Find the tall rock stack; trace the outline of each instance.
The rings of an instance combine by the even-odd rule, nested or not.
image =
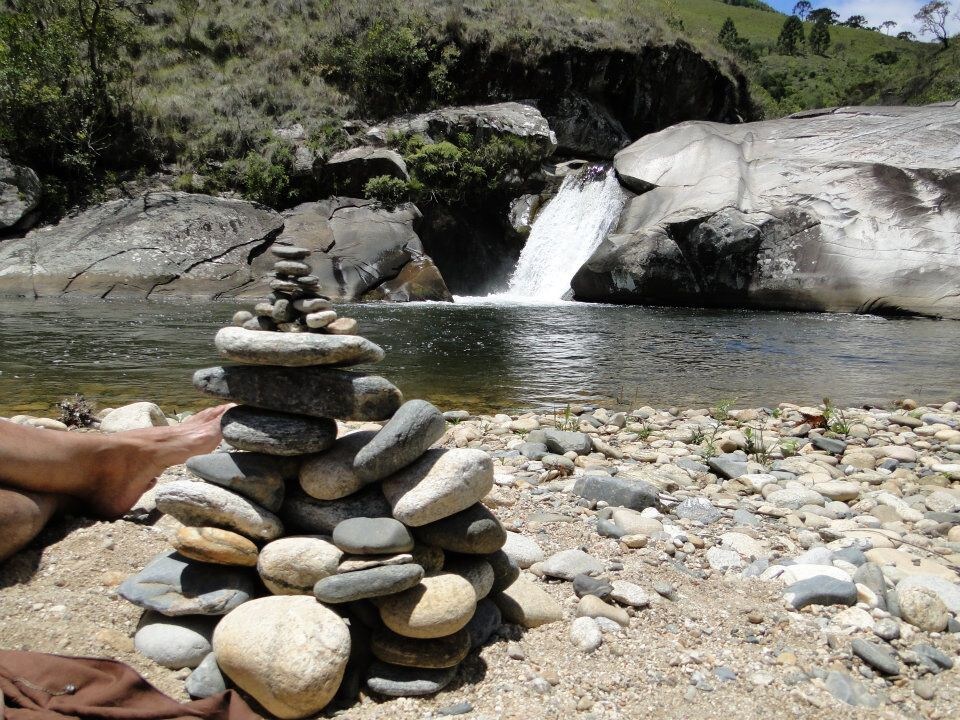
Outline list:
[[[212,694],[229,682],[249,694],[269,712],[284,719],[314,715],[334,699],[352,703],[363,681],[371,692],[392,697],[432,694],[447,685],[470,650],[484,643],[500,624],[500,611],[487,595],[508,588],[520,575],[517,567],[501,549],[507,537],[498,519],[480,502],[493,485],[493,464],[488,454],[476,449],[430,449],[445,433],[445,421],[436,407],[420,399],[402,403],[401,393],[385,379],[340,368],[381,361],[384,350],[356,333],[356,321],[337,317],[326,299],[315,294],[307,250],[279,246],[270,300],[240,314],[214,338],[219,354],[236,364],[197,371],[193,384],[204,392],[240,404],[223,414],[223,437],[235,450],[190,458],[186,468],[201,481],[179,480],[159,487],[156,507],[180,521],[172,552],[163,553],[119,588],[123,597],[149,610],[134,641],[139,650],[170,667],[197,667],[186,683],[193,696]],[[338,436],[338,421],[388,421],[378,430],[359,430]]]

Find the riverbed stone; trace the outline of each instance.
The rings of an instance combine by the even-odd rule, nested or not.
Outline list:
[[[594,651],[599,648],[603,641],[601,630],[595,619],[591,617],[582,616],[575,619],[571,624],[569,632],[569,637],[571,642],[575,647],[583,652],[589,653]]]
[[[211,638],[215,623],[213,618],[201,616],[190,616],[171,618],[155,612],[147,612],[142,619],[134,639],[134,647],[140,654],[169,669],[196,668],[211,651]]]
[[[424,577],[424,569],[413,562],[404,564],[383,566],[337,574],[320,579],[313,587],[314,594],[322,602],[336,604],[396,594],[417,586]]]
[[[190,457],[185,464],[188,471],[206,481],[226,488],[246,497],[273,512],[279,510],[283,500],[285,489],[285,479],[296,474],[299,461],[291,458],[257,453],[231,452],[216,452]]]
[[[407,637],[426,639],[441,637],[455,633],[467,625],[476,607],[476,596],[472,585],[465,578],[449,573],[443,573],[422,579],[421,584],[397,594],[382,598],[378,602],[381,618],[388,628]]]
[[[542,548],[534,539],[520,533],[507,531],[504,544],[502,550],[522,569],[528,568],[535,563],[543,561],[546,556]]]
[[[649,595],[643,588],[636,584],[628,581],[620,580],[613,580],[610,598],[620,604],[640,608],[649,606],[651,600]]]
[[[897,592],[913,587],[924,587],[936,593],[948,610],[960,618],[960,584],[956,582],[951,582],[940,576],[930,575],[912,575],[904,578],[897,584]]]
[[[710,469],[720,477],[728,479],[735,479],[748,473],[748,464],[746,456],[741,454],[723,454],[707,459],[707,463]]]
[[[614,621],[622,627],[628,627],[630,619],[629,614],[622,608],[609,604],[600,598],[594,595],[585,595],[580,600],[577,606],[577,617],[604,618]]]
[[[571,581],[578,575],[600,575],[604,570],[604,565],[597,559],[579,549],[574,548],[555,553],[541,563],[539,567],[545,575]]]
[[[573,493],[583,498],[590,500],[602,501],[612,506],[620,506],[635,510],[642,510],[648,507],[656,507],[659,503],[659,490],[652,484],[642,480],[629,480],[605,474],[589,474],[577,480],[573,488]]]
[[[217,332],[214,341],[216,348],[222,357],[235,362],[254,365],[294,367],[317,366],[334,366],[338,367],[379,362],[385,354],[382,348],[365,338],[353,335],[332,335],[313,333],[281,333],[254,331],[238,327],[224,327]],[[330,321],[336,318],[335,312]]]
[[[157,556],[138,573],[124,581],[118,588],[118,593],[127,600],[140,607],[169,616],[198,615],[223,615],[251,599],[256,593],[255,577],[252,571],[242,568],[202,563],[190,560],[173,551],[168,551]]]
[[[331,501],[321,501],[307,495],[298,487],[293,491],[289,491],[280,512],[285,525],[288,529],[299,532],[331,534],[340,522],[353,517],[390,517],[391,508],[378,485],[371,485],[349,496]]]
[[[502,623],[502,617],[499,608],[491,599],[483,599],[478,603],[473,617],[465,628],[470,635],[471,649],[475,649],[485,644],[497,631]]]
[[[493,592],[501,592],[515,582],[520,576],[520,569],[513,559],[501,549],[493,553],[483,556],[484,560],[490,565],[493,570],[494,576]]]
[[[491,564],[486,558],[470,555],[452,555],[447,558],[443,570],[462,577],[468,581],[474,589],[476,600],[478,601],[487,597],[494,587],[496,576]]]
[[[280,718],[288,719],[302,718],[319,712],[330,702],[341,683],[350,653],[350,633],[345,623],[337,614],[320,604],[312,597],[293,597],[275,596],[254,600],[229,615],[218,625],[213,638],[213,645],[219,667],[235,684],[255,698],[267,711]]]
[[[203,699],[217,694],[226,691],[226,683],[217,663],[215,654],[211,651],[193,671],[185,682],[185,690],[192,699]]]
[[[410,553],[397,553],[389,555],[344,555],[338,567],[338,573],[345,573],[385,566],[394,565],[399,565],[414,562],[414,556]]]
[[[278,539],[264,546],[261,550],[257,566],[261,579],[270,591],[276,595],[298,595],[312,594],[314,587],[319,580],[337,574],[342,552],[328,538],[319,536],[291,536]]]
[[[219,486],[200,482],[178,480],[159,486],[156,491],[156,505],[159,510],[170,515],[185,525],[202,527],[206,526],[219,527],[234,531],[253,540],[272,540],[283,534],[283,525],[276,515],[251,501]]]
[[[414,541],[408,529],[400,522],[392,518],[378,518],[356,517],[344,520],[335,527],[333,533],[333,542],[346,553],[365,555],[404,553],[413,549]]]
[[[393,415],[402,403],[402,396],[397,388],[382,377],[326,368],[306,367],[302,368],[231,366],[198,370],[193,377],[194,386],[199,390],[211,395],[243,404],[283,413],[323,418],[337,418],[342,420],[371,421],[385,420]]]
[[[324,452],[305,458],[299,470],[299,481],[302,489],[310,496],[322,500],[335,500],[353,494],[369,483],[358,475],[354,468],[354,459],[358,452],[376,435],[376,431],[356,431],[338,438],[330,448]]]
[[[416,639],[403,636],[386,629],[375,632],[371,638],[371,650],[376,658],[390,664],[407,667],[433,669],[453,668],[464,659],[471,649],[471,637],[466,627],[454,633],[443,637],[431,639]]]
[[[545,444],[550,451],[561,455],[568,452],[574,452],[578,455],[587,455],[594,451],[589,434],[573,431],[563,431],[549,428],[542,431]]]
[[[481,503],[476,503],[467,509],[440,520],[417,527],[413,532],[419,541],[451,552],[473,554],[489,554],[501,549],[506,541],[506,531],[496,516]]]
[[[853,653],[859,657],[868,665],[882,674],[891,676],[900,674],[900,668],[899,664],[893,655],[876,644],[860,638],[852,640],[851,647]]]
[[[354,469],[358,476],[368,481],[382,480],[418,459],[437,441],[442,437],[446,429],[446,423],[441,412],[433,405],[423,400],[416,399],[405,402],[369,443],[358,452],[354,461]]]
[[[877,708],[881,704],[879,698],[871,694],[865,685],[861,682],[844,673],[837,671],[829,671],[824,680],[824,686],[835,698],[849,705],[871,708]]]
[[[483,498],[493,486],[493,465],[490,456],[484,451],[472,449],[435,449],[428,452],[413,464],[402,469],[382,483],[383,493],[392,506],[393,517],[409,526],[418,527],[437,521],[466,509]]]
[[[677,517],[694,521],[707,525],[714,523],[722,517],[721,512],[711,503],[709,499],[701,497],[686,498],[674,508],[673,512]]]
[[[937,593],[926,587],[917,586],[907,587],[901,591],[898,585],[897,592],[900,617],[907,622],[927,632],[943,632],[946,628],[950,617],[947,608]]]
[[[546,591],[526,575],[521,575],[514,583],[501,592],[494,595],[493,599],[505,620],[526,628],[534,628],[561,620],[563,616],[562,608]]]
[[[221,426],[224,440],[237,449],[282,456],[295,456],[324,451],[335,442],[337,430],[335,421],[328,418],[316,418],[258,409],[245,406],[230,408],[222,417]]]
[[[171,543],[182,556],[197,561],[216,564],[244,566],[251,567],[256,566],[258,557],[258,548],[251,540],[237,533],[219,528],[182,526],[177,532]]]
[[[855,584],[848,580],[841,580],[824,575],[818,575],[794,583],[787,587],[784,594],[785,599],[795,609],[799,610],[809,605],[842,605],[851,606],[857,603],[857,589]]]
[[[100,431],[106,433],[112,433],[154,427],[167,427],[167,420],[161,408],[152,402],[137,402],[115,409],[104,416],[100,423]]]
[[[369,668],[366,681],[368,689],[375,693],[390,697],[419,697],[438,693],[452,681],[456,674],[456,667],[441,669],[412,668],[376,661]]]
[[[337,319],[337,313],[332,310],[320,310],[322,311],[312,312],[305,315],[304,320],[307,326],[312,329],[319,329],[327,327]],[[337,337],[337,335],[327,336],[330,337]],[[351,336],[343,335],[346,337],[357,337]]]

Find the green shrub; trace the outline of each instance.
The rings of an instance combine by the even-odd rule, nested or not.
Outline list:
[[[368,180],[364,187],[364,197],[376,201],[386,208],[391,210],[409,200],[410,188],[407,182],[399,178],[381,174]]]
[[[244,198],[276,208],[280,208],[290,205],[294,199],[291,190],[290,176],[293,164],[293,156],[288,147],[278,146],[268,156],[255,152],[249,153],[245,159],[240,180]]]

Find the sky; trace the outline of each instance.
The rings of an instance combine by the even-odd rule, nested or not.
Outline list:
[[[906,30],[916,33],[919,39],[932,40],[932,36],[919,36],[919,25],[912,17],[927,0],[811,0],[813,7],[829,7],[839,14],[842,21],[853,15],[864,15],[868,20],[868,24],[874,27],[887,20],[897,21],[898,26],[892,30],[893,34]],[[782,12],[790,13],[797,0],[766,0],[766,2]],[[947,28],[954,33],[960,30],[960,23],[953,17],[948,23]],[[960,7],[960,2],[950,2],[954,8]]]

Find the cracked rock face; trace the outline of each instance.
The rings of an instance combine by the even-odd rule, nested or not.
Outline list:
[[[302,204],[284,213],[285,228],[277,241],[278,245],[288,244],[310,249],[313,272],[319,279],[317,293],[338,301],[383,300],[408,301],[427,300],[450,301],[452,297],[441,275],[426,253],[413,225],[421,216],[415,205],[409,203],[389,211],[368,200],[335,197],[326,200]],[[264,275],[272,265],[266,256],[253,262],[254,274]],[[244,290],[244,296],[263,295],[267,290],[263,284]]]
[[[617,227],[575,276],[572,285],[576,299],[655,304],[744,307],[960,317],[960,107],[950,104],[924,107],[854,107],[805,113],[779,120],[733,125],[690,121],[646,137],[617,154],[614,164],[623,184],[640,194],[628,202]]]
[[[215,298],[236,295],[260,276],[251,271],[251,260],[267,249],[284,225],[281,216],[268,208],[245,201],[176,192],[157,192],[136,198],[107,202],[52,226],[36,230],[21,239],[0,242],[0,294],[39,297],[74,296],[86,297],[173,298]]]
[[[35,172],[27,167],[14,164],[0,151],[0,232],[11,229],[27,229],[35,218],[33,212],[38,206],[41,193],[41,184]]]

